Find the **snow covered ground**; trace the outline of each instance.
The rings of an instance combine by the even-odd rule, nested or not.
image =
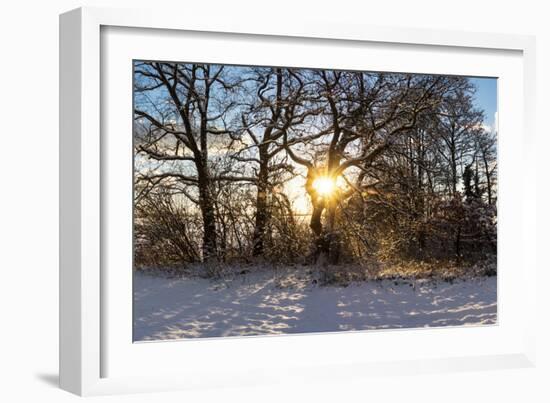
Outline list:
[[[134,276],[134,341],[225,336],[236,336],[375,329],[494,324],[497,319],[497,292],[496,277],[461,280],[451,282],[428,280],[397,281],[388,280],[357,283],[345,287],[316,285],[305,272],[286,271],[256,272],[238,275],[229,280],[211,280],[199,278],[167,278],[136,272]]]

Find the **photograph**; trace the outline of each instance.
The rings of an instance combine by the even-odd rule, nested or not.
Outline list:
[[[133,342],[205,338],[259,336],[442,327],[497,325],[497,271],[498,137],[497,78],[426,74],[415,72],[350,71],[323,67],[315,68],[214,64],[185,61],[134,60],[128,70],[133,80],[133,133],[115,134],[133,137],[133,193]]]

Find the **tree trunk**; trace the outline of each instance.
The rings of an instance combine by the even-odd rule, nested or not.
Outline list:
[[[487,185],[488,204],[491,205],[493,204],[492,195],[492,185],[491,174],[489,168],[488,162],[486,156],[484,155],[483,157],[484,167]]]
[[[461,227],[459,223],[459,225],[456,233],[455,244],[455,249],[456,259],[459,260],[460,260],[461,254]]]
[[[453,148],[453,150],[451,156],[451,162],[452,182],[452,195],[456,194],[457,190],[458,177],[456,156]]]
[[[340,244],[338,235],[335,230],[336,206],[335,201],[326,201],[325,199],[315,198],[315,194],[310,194],[313,206],[313,210],[310,222],[310,227],[315,237],[312,256],[313,263],[323,262],[327,262],[334,265],[338,264],[340,256]],[[322,216],[325,210],[327,211],[326,223],[323,227]]]
[[[335,200],[329,200],[327,214],[328,212],[328,224],[324,235],[328,257],[329,264],[335,265],[339,263],[340,255],[340,240],[339,235],[336,231],[335,221],[336,219],[336,204]]]
[[[210,191],[210,179],[205,168],[200,167],[198,171],[199,185],[199,201],[203,224],[203,244],[202,248],[203,256],[203,261],[206,262],[216,257],[217,248],[216,235],[216,226],[214,210],[214,205]]]
[[[313,207],[313,210],[310,222],[310,227],[315,235],[318,237],[322,235],[323,229],[321,219],[322,213],[324,209],[324,203],[315,203]]]
[[[263,149],[260,149],[260,159],[261,163],[258,177],[256,207],[256,213],[254,234],[253,241],[253,256],[261,256],[264,252],[266,229],[269,217],[268,216],[268,203],[267,199],[268,195],[268,164],[266,156],[264,154]]]
[[[316,263],[320,256],[327,251],[323,235],[322,214],[325,207],[324,202],[320,201],[314,201],[312,198],[313,210],[312,215],[310,221],[310,227],[314,235],[314,243],[313,247],[312,256],[313,263]]]

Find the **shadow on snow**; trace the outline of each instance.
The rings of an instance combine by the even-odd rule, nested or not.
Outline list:
[[[236,336],[305,333],[313,332],[447,326],[495,324],[497,316],[496,277],[457,281],[453,283],[418,280],[407,282],[379,281],[353,284],[347,287],[324,287],[312,286],[310,278],[295,276],[291,278],[291,285],[281,286],[280,279],[268,273],[251,273],[227,282],[202,279],[169,279],[134,273],[134,341],[227,336]]]

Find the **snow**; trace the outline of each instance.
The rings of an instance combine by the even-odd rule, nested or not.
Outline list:
[[[304,271],[283,270],[278,272],[260,271],[237,275],[229,280],[212,280],[200,278],[170,278],[138,272],[134,273],[134,341],[231,336],[264,335],[336,331],[495,324],[497,319],[497,286],[496,277],[484,277],[450,282],[439,280],[389,280],[354,283],[346,287],[336,286],[320,286],[312,282],[312,278]]]

